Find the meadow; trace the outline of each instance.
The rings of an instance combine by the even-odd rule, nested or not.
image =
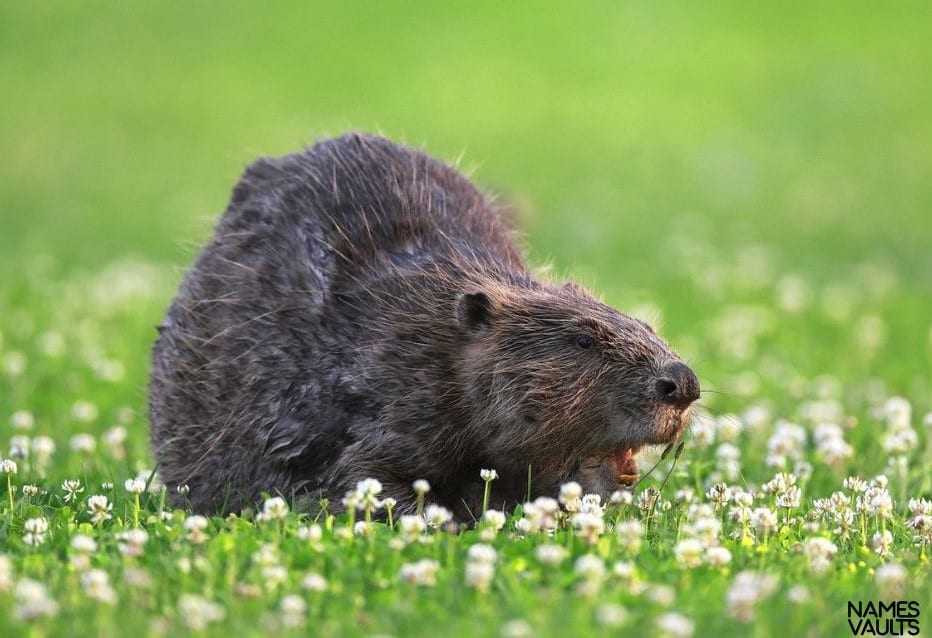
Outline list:
[[[261,13],[250,3],[101,3],[93,10],[75,3],[0,3],[0,438],[0,635],[420,635],[533,636],[607,634],[851,636],[848,602],[916,600],[918,627],[929,633],[932,524],[932,110],[932,26],[921,3],[783,3],[765,7],[726,2],[664,7],[649,3],[555,5],[477,2],[464,14],[439,6],[274,3]],[[651,321],[698,373],[705,389],[679,458],[640,457],[641,471],[658,466],[636,489],[600,503],[569,486],[508,513],[497,510],[494,479],[489,479],[490,509],[477,521],[453,527],[426,494],[422,516],[368,523],[386,508],[373,481],[359,486],[355,515],[310,517],[271,495],[253,510],[207,519],[169,506],[149,453],[146,414],[148,357],[156,325],[245,164],[258,156],[282,154],[348,129],[379,131],[458,164],[517,210],[531,263],[545,272],[579,279],[616,307]]]

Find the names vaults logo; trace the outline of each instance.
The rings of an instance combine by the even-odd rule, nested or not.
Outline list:
[[[919,624],[920,610],[918,601],[849,601],[847,605],[848,623],[853,635],[858,636],[915,636],[919,634],[920,628]]]

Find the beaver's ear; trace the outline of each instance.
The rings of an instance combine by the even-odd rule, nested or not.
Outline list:
[[[482,291],[460,294],[455,303],[454,315],[456,323],[462,328],[468,330],[480,329],[491,324],[492,314],[492,302],[488,295]]]

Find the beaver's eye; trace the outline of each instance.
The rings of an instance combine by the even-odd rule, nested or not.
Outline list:
[[[582,334],[577,336],[575,341],[576,345],[582,349],[587,349],[591,347],[593,342],[590,336]]]

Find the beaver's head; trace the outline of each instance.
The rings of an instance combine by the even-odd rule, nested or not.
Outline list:
[[[457,370],[470,405],[478,407],[476,426],[488,430],[481,433],[491,463],[525,472],[530,464],[532,475],[545,484],[577,479],[587,491],[605,494],[637,479],[638,470],[634,458],[643,445],[673,443],[687,426],[689,405],[699,397],[701,387],[695,374],[648,324],[619,312],[597,300],[575,283],[558,286],[487,286],[458,296],[455,315],[465,343]]]

